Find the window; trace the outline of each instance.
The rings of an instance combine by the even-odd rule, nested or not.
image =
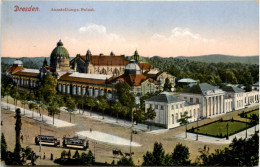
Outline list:
[[[174,105],[172,105],[172,111],[174,109]]]
[[[185,101],[187,98],[188,97],[184,97]]]
[[[161,104],[161,110],[165,109],[164,108],[163,104],[162,106]]]
[[[154,105],[150,104],[150,108],[154,107],[152,106]]]
[[[176,106],[176,109],[178,109],[178,103]]]
[[[172,124],[174,124],[174,114],[172,114]]]
[[[158,109],[158,105],[155,105],[155,109]]]
[[[180,104],[180,108],[182,108],[182,104]]]
[[[190,98],[190,102],[193,103],[193,98]]]
[[[190,110],[190,117],[192,117],[192,110]]]
[[[196,98],[196,103],[199,103],[199,98]]]

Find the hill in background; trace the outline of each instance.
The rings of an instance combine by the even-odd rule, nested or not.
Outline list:
[[[236,63],[253,64],[259,64],[259,56],[242,56],[244,57],[236,56],[225,55],[217,54],[213,54],[211,55],[204,55],[200,56],[186,57],[182,56],[174,58],[177,59],[185,59],[190,60],[203,62],[210,63],[217,63],[221,62],[226,63]]]

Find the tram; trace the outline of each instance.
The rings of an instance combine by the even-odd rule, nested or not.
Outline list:
[[[56,146],[55,147],[59,145],[60,145],[60,141],[56,138],[53,136],[51,136],[39,135],[35,137],[35,144],[38,145],[52,146]]]
[[[85,139],[80,139],[77,137],[70,138],[68,137],[63,137],[63,147],[68,148],[81,149],[85,150],[88,149],[89,144],[88,141],[84,140]]]

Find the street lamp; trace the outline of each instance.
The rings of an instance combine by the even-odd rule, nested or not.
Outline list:
[[[230,139],[229,138],[228,129],[229,125],[228,122],[226,126],[227,130],[226,140]]]
[[[247,114],[245,114],[246,122],[246,139],[247,137]]]
[[[198,129],[199,131],[198,126],[198,121],[199,117],[197,117],[197,130],[196,137],[196,141],[198,141]]]

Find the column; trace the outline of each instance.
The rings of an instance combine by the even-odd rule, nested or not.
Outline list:
[[[100,90],[100,96],[103,96],[104,94],[104,90],[102,90],[104,89]]]
[[[70,85],[67,85],[67,92],[66,90],[67,94],[70,94]]]
[[[65,93],[65,85],[62,85],[62,93]]]
[[[94,97],[96,98],[98,95],[99,90],[98,89],[94,89]]]
[[[88,93],[89,97],[92,97],[93,96],[93,92],[92,88],[88,88]]]
[[[209,115],[209,97],[206,97],[206,117],[210,116]]]
[[[86,93],[86,88],[84,87],[82,87],[82,95],[83,97]]]
[[[80,96],[81,94],[81,87],[79,86],[77,86],[77,95]]]
[[[58,84],[58,91],[61,92],[61,84]]]
[[[72,87],[72,94],[75,95],[76,95],[76,86],[74,84]]]

